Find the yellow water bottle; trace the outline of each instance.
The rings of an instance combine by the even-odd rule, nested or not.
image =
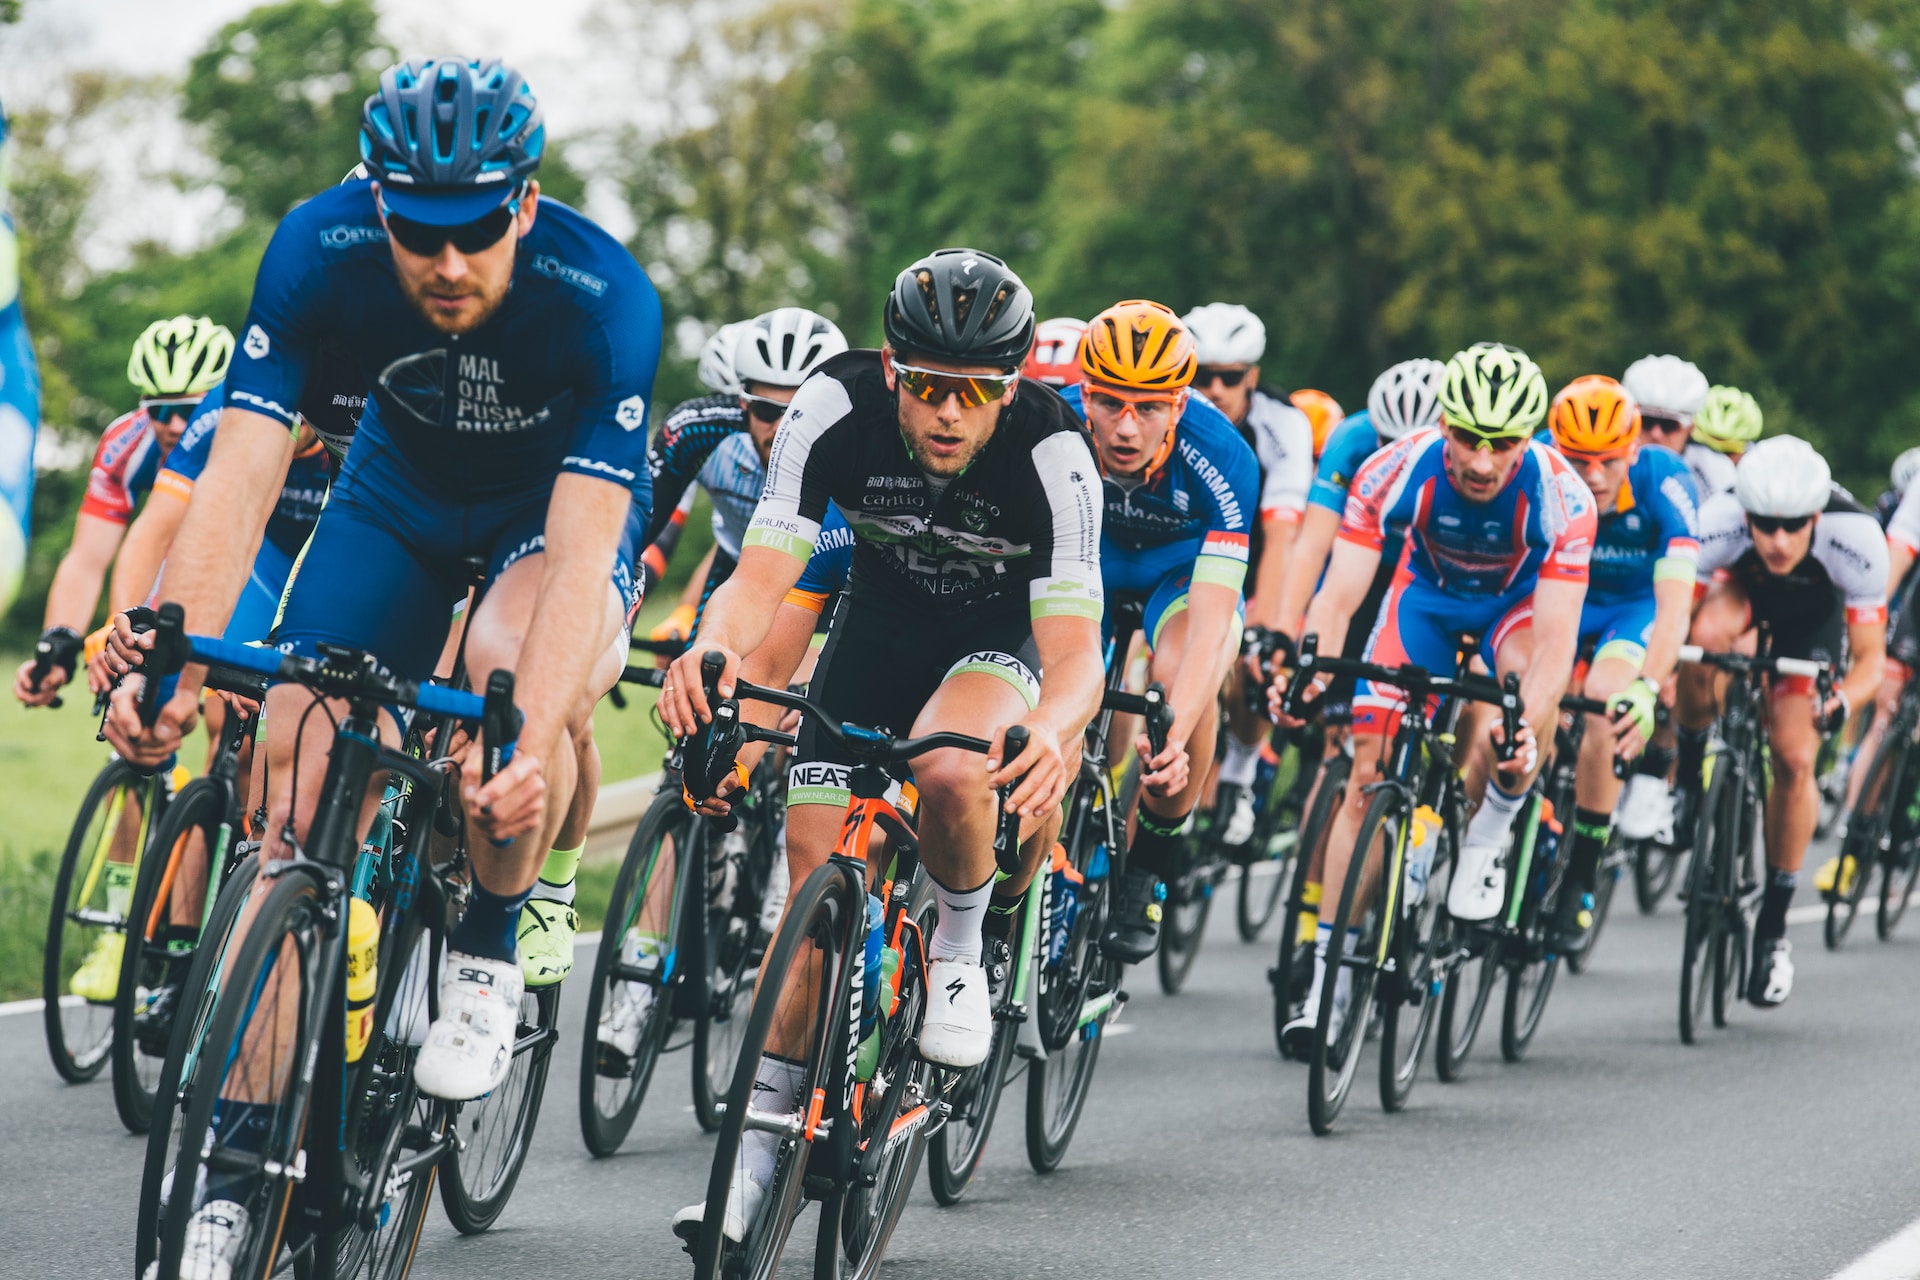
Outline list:
[[[1408,835],[1406,876],[1410,902],[1416,905],[1424,901],[1428,876],[1438,841],[1437,837],[1442,823],[1440,816],[1432,807],[1422,804],[1414,812]]]
[[[350,899],[348,912],[346,1056],[349,1062],[357,1062],[363,1053],[371,1034],[377,985],[377,959],[379,936],[378,915],[367,901],[355,897]]]

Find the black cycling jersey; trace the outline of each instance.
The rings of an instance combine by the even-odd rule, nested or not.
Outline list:
[[[812,551],[830,502],[838,506],[856,536],[850,585],[852,598],[910,598],[946,617],[1026,595],[1031,618],[1062,615],[1099,619],[1102,608],[1099,550],[1102,502],[1100,476],[1084,432],[1061,396],[1040,384],[1023,381],[988,443],[965,471],[944,484],[915,463],[900,433],[894,392],[886,386],[878,351],[856,350],[831,358],[799,389],[774,440],[765,491],[748,531],[746,545],[770,546],[804,561]]]
[[[653,493],[678,494],[697,481],[708,490],[714,509],[716,538],[725,552],[737,557],[741,538],[762,490],[765,479],[749,439],[741,441],[740,457],[720,460],[727,465],[708,466],[717,449],[731,437],[746,434],[747,426],[738,395],[715,394],[694,398],[673,407],[648,453]],[[673,517],[673,508],[656,505],[644,542],[653,545]]]

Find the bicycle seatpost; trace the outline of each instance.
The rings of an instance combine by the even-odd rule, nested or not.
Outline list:
[[[996,864],[1002,872],[1009,876],[1016,875],[1020,868],[1020,815],[1006,811],[1006,803],[1021,779],[1016,778],[996,791],[1000,808],[994,846]],[[1013,725],[1005,731],[1003,765],[1015,759],[1029,746],[1030,732],[1024,725]]]

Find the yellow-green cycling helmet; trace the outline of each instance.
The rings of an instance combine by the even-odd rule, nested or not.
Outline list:
[[[1731,386],[1714,386],[1709,390],[1706,402],[1693,418],[1691,438],[1722,454],[1738,455],[1761,436],[1763,428],[1763,412],[1750,394]]]
[[[1455,354],[1445,365],[1439,396],[1440,417],[1446,424],[1489,439],[1530,437],[1544,420],[1549,404],[1548,390],[1541,370],[1525,352],[1504,344],[1483,341]]]
[[[206,317],[181,315],[151,323],[135,342],[129,361],[128,378],[145,398],[180,397],[205,393],[220,383],[228,371],[235,344],[230,330]]]

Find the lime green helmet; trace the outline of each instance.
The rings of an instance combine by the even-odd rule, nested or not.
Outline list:
[[[1693,418],[1691,438],[1722,454],[1737,455],[1763,433],[1763,412],[1750,394],[1731,386],[1714,386],[1709,390],[1705,403]]]
[[[128,366],[129,381],[147,398],[179,397],[204,393],[222,382],[228,370],[235,345],[231,331],[206,317],[181,315],[151,323],[134,343]]]
[[[1525,352],[1504,344],[1483,341],[1455,354],[1445,365],[1439,396],[1440,415],[1445,424],[1488,438],[1530,437],[1543,421],[1549,405],[1548,390],[1541,370]]]

